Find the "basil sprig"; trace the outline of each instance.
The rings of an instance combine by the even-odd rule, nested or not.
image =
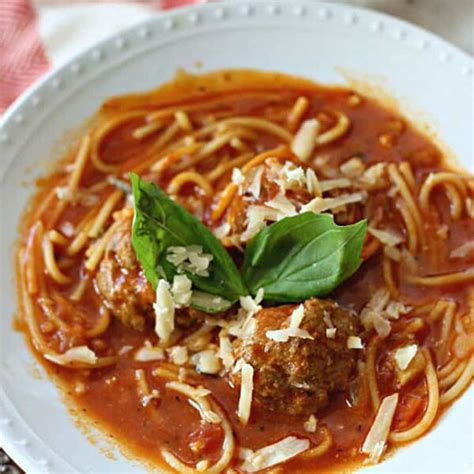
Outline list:
[[[209,266],[209,276],[205,277],[189,272],[184,272],[193,283],[193,287],[204,292],[227,300],[227,305],[217,298],[208,298],[209,302],[218,302],[218,308],[213,311],[212,304],[209,308],[209,312],[225,309],[235,302],[240,296],[248,293],[240,274],[232,258],[219,241],[206,226],[181,206],[173,201],[157,186],[153,183],[148,183],[140,179],[138,175],[132,173],[130,176],[132,185],[135,212],[132,230],[132,244],[138,259],[142,266],[147,278],[155,289],[162,272],[170,282],[179,270],[167,260],[167,249],[172,246],[182,246],[199,245],[203,248],[203,252],[214,256]],[[201,297],[200,302],[195,305],[201,309],[206,308]]]
[[[285,218],[260,231],[246,247],[243,269],[243,276],[249,290],[253,295],[260,288],[264,289],[265,300],[281,303],[298,302],[314,296],[326,296],[357,270],[361,263],[361,253],[367,227],[365,219],[352,225],[340,226],[335,224],[331,215],[307,212],[296,216]]]
[[[207,227],[181,206],[172,200],[155,184],[145,182],[132,172],[131,176],[135,211],[132,233],[132,242],[136,255],[144,270],[146,277],[155,289],[159,278],[165,276],[169,282],[179,270],[166,259],[168,247],[200,245],[205,253],[212,254],[213,258],[209,265],[209,276],[205,277],[185,271],[196,290],[196,299],[192,306],[208,312],[224,311],[241,297],[250,294],[255,295],[260,288],[264,288],[264,300],[277,303],[299,302],[314,296],[325,296],[356,271],[361,263],[361,253],[367,226],[365,220],[346,226],[337,226],[330,214],[316,214],[308,212],[292,217],[285,218],[263,229],[250,241],[245,250],[242,275],[227,251]]]

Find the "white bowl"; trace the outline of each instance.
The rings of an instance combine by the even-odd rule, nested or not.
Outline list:
[[[0,414],[1,444],[27,472],[129,472],[141,472],[143,467],[126,459],[117,452],[115,460],[104,456],[96,445],[91,444],[75,425],[53,384],[44,375],[40,378],[33,376],[32,366],[37,366],[21,335],[13,330],[11,322],[16,309],[13,256],[19,218],[32,188],[23,184],[44,172],[44,159],[50,157],[53,144],[68,130],[75,128],[94,112],[104,98],[116,94],[149,89],[172,77],[179,67],[195,72],[197,61],[201,61],[205,70],[240,67],[274,70],[310,77],[324,83],[345,83],[337,68],[343,68],[360,77],[383,78],[383,87],[399,100],[414,121],[427,118],[442,141],[447,144],[464,166],[473,170],[473,63],[470,57],[439,38],[405,22],[374,12],[342,5],[288,1],[284,2],[240,2],[208,4],[179,10],[159,16],[112,38],[83,53],[57,71],[52,72],[24,94],[8,111],[2,119],[0,134],[0,239],[1,298],[0,341]],[[442,418],[433,430],[416,443],[400,450],[381,464],[367,469],[380,472],[473,472],[473,392],[471,388]]]

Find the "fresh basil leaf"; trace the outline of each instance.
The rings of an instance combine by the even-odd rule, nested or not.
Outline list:
[[[209,313],[217,313],[225,311],[231,307],[233,303],[230,301],[218,296],[200,291],[193,290],[191,300],[191,305],[196,309]]]
[[[237,301],[240,296],[248,294],[237,267],[227,251],[206,226],[181,206],[169,198],[157,185],[141,180],[138,175],[130,173],[131,178],[135,210],[132,231],[132,245],[148,279],[155,289],[163,271],[168,281],[172,281],[174,276],[178,272],[176,267],[166,259],[167,249],[171,246],[183,246],[198,245],[202,247],[204,253],[212,254],[213,258],[209,265],[209,276],[205,277],[188,272],[184,272],[192,282],[194,288],[222,298],[228,302],[219,306],[227,306]],[[205,303],[195,303],[201,309],[205,309]],[[209,311],[214,311],[211,304]]]
[[[326,296],[342,282],[354,273],[361,264],[361,252],[367,225],[365,219],[352,225],[340,226],[335,224],[331,215],[307,212],[297,216],[285,218],[260,231],[248,244],[245,253],[243,269],[244,280],[251,293],[255,295],[259,288],[264,288],[264,300],[281,303],[298,302],[314,296]]]

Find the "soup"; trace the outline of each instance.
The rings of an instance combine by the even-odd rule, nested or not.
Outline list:
[[[24,216],[18,250],[19,322],[39,359],[83,412],[137,457],[175,472],[324,472],[354,469],[365,463],[377,463],[398,446],[417,439],[433,427],[443,410],[471,384],[474,367],[472,330],[474,310],[474,177],[449,167],[437,146],[397,113],[347,88],[324,86],[282,74],[231,70],[196,76],[182,74],[153,92],[107,99],[80,140],[49,174],[38,182],[38,190]]]

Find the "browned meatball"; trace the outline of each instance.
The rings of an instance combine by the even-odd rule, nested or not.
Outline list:
[[[306,330],[315,339],[307,339],[292,337],[286,342],[278,342],[267,337],[267,331],[288,327],[291,314],[299,305],[288,305],[261,310],[256,316],[257,325],[254,335],[246,339],[237,340],[235,344],[236,355],[254,367],[254,398],[266,408],[273,411],[297,415],[314,413],[326,405],[331,394],[344,391],[348,388],[355,365],[357,351],[347,348],[347,338],[356,334],[356,323],[354,317],[331,300],[321,300],[314,298],[304,302],[305,316],[299,328]],[[327,338],[328,323],[337,329],[333,338]],[[231,376],[234,383],[239,385],[239,374]]]
[[[144,330],[147,319],[153,321],[154,317],[153,304],[155,300],[155,293],[145,276],[141,266],[137,259],[131,243],[131,229],[133,214],[132,209],[127,208],[115,215],[118,225],[114,234],[108,243],[104,258],[101,262],[95,278],[95,287],[105,304],[116,318],[126,325],[136,330]],[[182,308],[176,311],[176,325],[183,330],[194,326],[196,322],[204,320],[206,313],[190,308]]]
[[[105,256],[101,263],[95,278],[95,285],[105,304],[118,319],[124,324],[138,330],[144,329],[146,317],[152,315],[152,304],[154,300],[154,293],[137,260],[131,242],[131,228],[132,214],[131,209],[122,211],[119,216],[120,222],[115,233],[109,242]]]
[[[288,188],[282,192],[281,186],[284,167],[296,168],[298,165],[290,161],[279,160],[275,158],[269,158],[266,162],[255,168],[252,168],[246,175],[241,186],[241,192],[235,194],[228,208],[226,216],[226,220],[230,227],[230,235],[235,235],[239,236],[244,232],[248,225],[249,221],[248,211],[250,206],[262,206],[279,196],[283,196],[287,199],[294,205],[296,209],[300,209],[302,205],[308,202],[314,197],[307,189],[305,185],[296,181],[291,183],[286,183]],[[255,197],[252,190],[255,179],[255,174],[261,172],[260,183],[260,190],[257,198]],[[249,239],[243,238],[243,243]],[[304,176],[304,169],[300,167],[302,171]],[[276,220],[276,217],[269,221]]]

